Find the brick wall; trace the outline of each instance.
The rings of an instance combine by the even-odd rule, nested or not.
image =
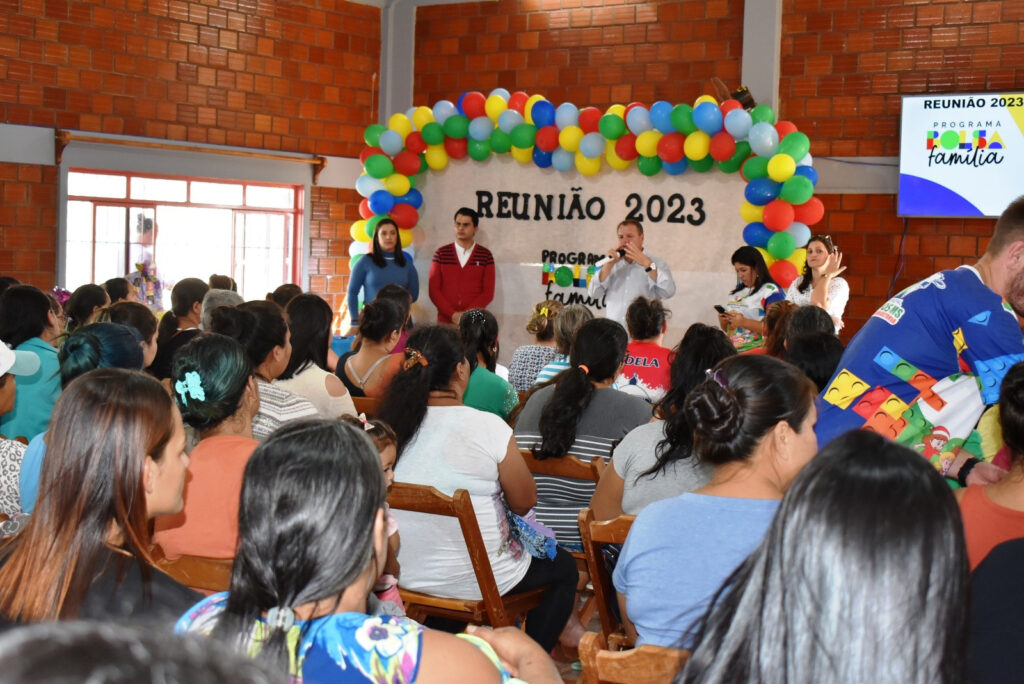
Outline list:
[[[311,199],[309,273],[311,290],[324,296],[336,312],[343,312],[349,270],[348,265],[349,261],[348,246],[351,242],[350,233],[351,223],[359,219],[357,208],[361,197],[352,189],[313,187]],[[335,319],[336,329],[341,320],[337,315]]]
[[[0,163],[0,274],[13,276],[25,283],[32,284],[45,290],[53,287],[56,262],[57,191],[58,172],[57,167]]]

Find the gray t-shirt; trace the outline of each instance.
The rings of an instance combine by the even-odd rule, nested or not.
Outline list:
[[[711,467],[700,464],[693,456],[672,462],[657,474],[638,477],[653,467],[657,460],[657,445],[664,437],[665,420],[639,425],[627,435],[613,451],[612,464],[616,472],[624,481],[621,505],[624,513],[635,515],[652,502],[672,497],[698,489],[709,481],[713,471]]]

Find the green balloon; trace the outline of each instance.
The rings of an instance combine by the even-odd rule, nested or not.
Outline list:
[[[808,136],[801,132],[797,131],[789,134],[779,142],[778,153],[787,154],[797,161],[801,160],[809,152],[810,144]]]
[[[750,112],[753,123],[766,122],[774,125],[776,122],[776,117],[774,112],[769,105],[762,104],[754,107]]]
[[[484,161],[491,155],[491,145],[489,140],[478,140],[470,138],[468,142],[468,154],[474,161]]]
[[[466,116],[456,114],[451,116],[444,121],[443,128],[444,132],[448,137],[461,139],[468,136],[469,120]]]
[[[688,168],[701,173],[709,171],[714,165],[714,160],[709,154],[702,159],[696,161],[688,160]]]
[[[742,163],[742,171],[744,176],[748,181],[757,178],[762,178],[768,175],[767,169],[769,158],[754,156]]]
[[[421,174],[425,172],[430,168],[426,161],[425,156],[425,152],[418,155],[420,159],[420,168],[418,173]]]
[[[356,254],[352,256],[351,255],[349,263],[350,271],[354,268],[359,259],[363,258],[366,254]]]
[[[794,205],[804,204],[812,197],[814,189],[813,183],[807,177],[799,175],[794,175],[783,183],[779,197],[784,200]]]
[[[418,176],[416,175],[410,175],[408,177],[410,184],[410,188],[414,188],[417,186],[418,180]]]
[[[386,155],[380,154],[374,154],[367,158],[365,163],[365,167],[367,174],[375,178],[380,179],[385,178],[395,172],[392,161]]]
[[[555,270],[555,278],[556,284],[562,287],[567,287],[571,285],[573,280],[573,272],[568,266],[562,266]]]
[[[673,127],[679,132],[688,135],[698,130],[692,119],[693,109],[690,105],[680,104],[674,107],[671,113],[670,118]]]
[[[647,157],[642,155],[638,157],[637,164],[639,169],[644,176],[653,176],[662,170],[662,161],[658,156]]]
[[[533,124],[522,123],[514,127],[510,134],[510,139],[513,146],[526,149],[533,146],[535,142],[536,128]]]
[[[741,141],[736,144],[736,149],[733,155],[727,160],[722,161],[717,164],[719,169],[727,173],[734,173],[739,170],[741,166],[751,152],[748,141]]]
[[[490,139],[490,143],[492,151],[498,154],[503,154],[509,152],[512,144],[510,136],[499,128],[496,128],[491,134]]]
[[[379,223],[386,218],[386,215],[375,215],[366,221],[365,231],[368,236],[372,238],[376,228]]]
[[[379,136],[386,130],[386,127],[380,124],[372,124],[366,128],[364,132],[364,140],[366,144],[372,147],[376,147],[379,143]]]
[[[444,143],[445,132],[441,125],[436,122],[430,122],[425,124],[421,132],[421,135],[424,141],[429,145],[435,145]]]
[[[626,130],[626,124],[622,117],[612,114],[604,114],[599,121],[599,131],[605,139],[616,140],[622,136]]]
[[[767,242],[767,250],[775,259],[785,259],[792,255],[796,246],[794,237],[791,234],[784,231],[774,232]]]

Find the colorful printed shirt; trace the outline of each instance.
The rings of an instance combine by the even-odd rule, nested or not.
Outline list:
[[[628,345],[623,368],[617,381],[619,390],[642,398],[650,403],[656,403],[662,399],[670,387],[670,378],[671,350],[653,343],[637,341],[631,341]]]
[[[725,307],[728,312],[738,312],[745,318],[757,321],[762,320],[768,307],[775,302],[785,299],[783,291],[774,282],[768,281],[755,291],[750,288],[745,288],[731,294]],[[744,351],[763,345],[763,338],[761,334],[742,328],[737,328],[730,333],[730,339],[738,351]]]
[[[306,621],[296,621],[290,630],[287,639],[290,658],[290,684],[317,684],[353,682],[373,682],[379,684],[404,684],[416,681],[423,642],[424,627],[408,618],[391,616],[372,616],[359,613],[338,613]],[[174,632],[209,635],[226,606],[228,594],[223,592],[209,597],[189,609],[176,623]],[[517,682],[500,665],[496,655],[489,645],[477,638],[459,634],[479,648],[501,673],[502,682]],[[267,635],[267,623],[261,618],[254,624],[250,645],[250,655],[257,653]]]
[[[1009,305],[983,283],[974,267],[962,266],[956,269],[939,272],[901,291],[878,309],[846,348],[835,375],[821,395],[816,430],[820,447],[847,430],[861,428],[873,430],[921,452],[944,474],[951,464],[959,446],[980,457],[980,438],[974,428],[986,405],[997,403],[1002,379],[1011,366],[1024,358],[1024,343],[1017,319]]]

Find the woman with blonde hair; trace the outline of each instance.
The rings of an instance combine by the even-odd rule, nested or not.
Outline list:
[[[525,328],[526,332],[534,336],[535,343],[520,346],[515,351],[509,364],[508,382],[519,392],[528,391],[533,385],[539,373],[554,357],[558,351],[555,341],[555,321],[562,309],[562,303],[554,300],[546,300],[535,305]]]

